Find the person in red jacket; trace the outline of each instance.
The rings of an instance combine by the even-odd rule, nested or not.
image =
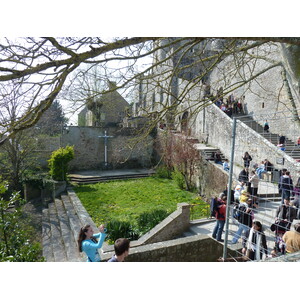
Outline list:
[[[216,224],[213,231],[212,236],[214,238],[218,240],[216,241],[220,241],[222,242],[225,240],[221,239],[221,238],[223,230],[225,224],[226,214],[226,197],[224,197],[223,200],[220,200],[220,203],[216,212],[216,220],[217,218]]]

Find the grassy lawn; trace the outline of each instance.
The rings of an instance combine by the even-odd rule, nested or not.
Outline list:
[[[106,223],[113,219],[125,221],[134,222],[137,216],[144,212],[148,212],[153,210],[162,209],[170,213],[176,210],[177,204],[182,202],[195,203],[196,194],[178,189],[174,181],[167,179],[151,177],[141,179],[113,181],[89,185],[79,186],[74,188],[77,195],[97,226],[102,223]]]

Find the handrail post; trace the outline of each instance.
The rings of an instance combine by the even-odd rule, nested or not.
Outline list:
[[[230,215],[230,207],[231,193],[232,179],[233,171],[234,153],[235,145],[236,129],[236,125],[237,121],[236,117],[233,117],[232,134],[231,152],[230,165],[228,182],[227,193],[226,212],[225,232],[224,244],[223,251],[223,259],[225,260],[227,257],[228,234]]]

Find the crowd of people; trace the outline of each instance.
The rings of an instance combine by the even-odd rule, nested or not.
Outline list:
[[[217,94],[215,104],[218,107],[225,113],[230,117],[234,114],[240,114],[244,112],[243,108],[243,104],[242,104],[245,97],[246,96],[242,96],[241,98],[236,97],[232,94],[230,95],[225,99],[223,98],[222,91]]]
[[[247,151],[242,158],[244,162],[244,168],[240,173],[238,179],[239,182],[231,192],[233,196],[228,204],[227,197],[227,189],[212,201],[215,203],[211,208],[211,212],[215,210],[214,216],[217,220],[212,234],[212,237],[222,242],[222,234],[226,218],[226,205],[232,204],[231,207],[233,223],[238,224],[238,228],[229,244],[235,244],[242,238],[242,254],[249,259],[254,260],[261,260],[264,254],[268,257],[273,257],[292,252],[300,251],[300,222],[295,224],[293,229],[292,224],[294,220],[300,219],[300,177],[294,187],[290,172],[286,169],[282,168],[278,185],[279,192],[281,195],[281,202],[276,211],[276,216],[274,222],[270,228],[274,233],[274,247],[269,254],[262,223],[255,219],[255,213],[258,208],[259,203],[258,192],[258,185],[263,173],[273,169],[273,165],[266,159],[259,164],[253,164],[251,171],[249,173],[250,163],[253,159]]]

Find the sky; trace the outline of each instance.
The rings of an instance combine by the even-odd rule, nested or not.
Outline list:
[[[118,85],[120,85],[119,81],[120,73],[125,77],[129,78],[127,66],[132,64],[134,62],[130,61],[128,62],[120,60],[121,61],[112,61],[108,62],[105,66],[106,70],[105,73],[109,73],[113,72],[111,76],[108,75],[110,80],[117,82]],[[78,113],[84,108],[82,100],[76,107],[76,111],[74,111],[74,105],[72,102],[63,99],[63,96],[59,97],[61,105],[64,107],[66,116],[69,120],[68,125],[77,125],[78,121]],[[152,56],[148,56],[138,60],[134,65],[135,69],[140,71],[144,70],[150,66],[152,62]],[[132,94],[133,88],[127,86],[126,88],[122,88],[118,89],[118,93],[120,93],[123,98],[130,104],[133,100],[133,96]],[[87,64],[83,64],[78,70],[69,75],[69,79],[67,81],[75,74],[80,70],[84,70]],[[104,72],[101,65],[98,72],[102,77]],[[107,41],[110,39],[103,39],[103,41]],[[92,85],[93,80],[89,81]],[[69,84],[67,83],[64,85],[66,86]]]

